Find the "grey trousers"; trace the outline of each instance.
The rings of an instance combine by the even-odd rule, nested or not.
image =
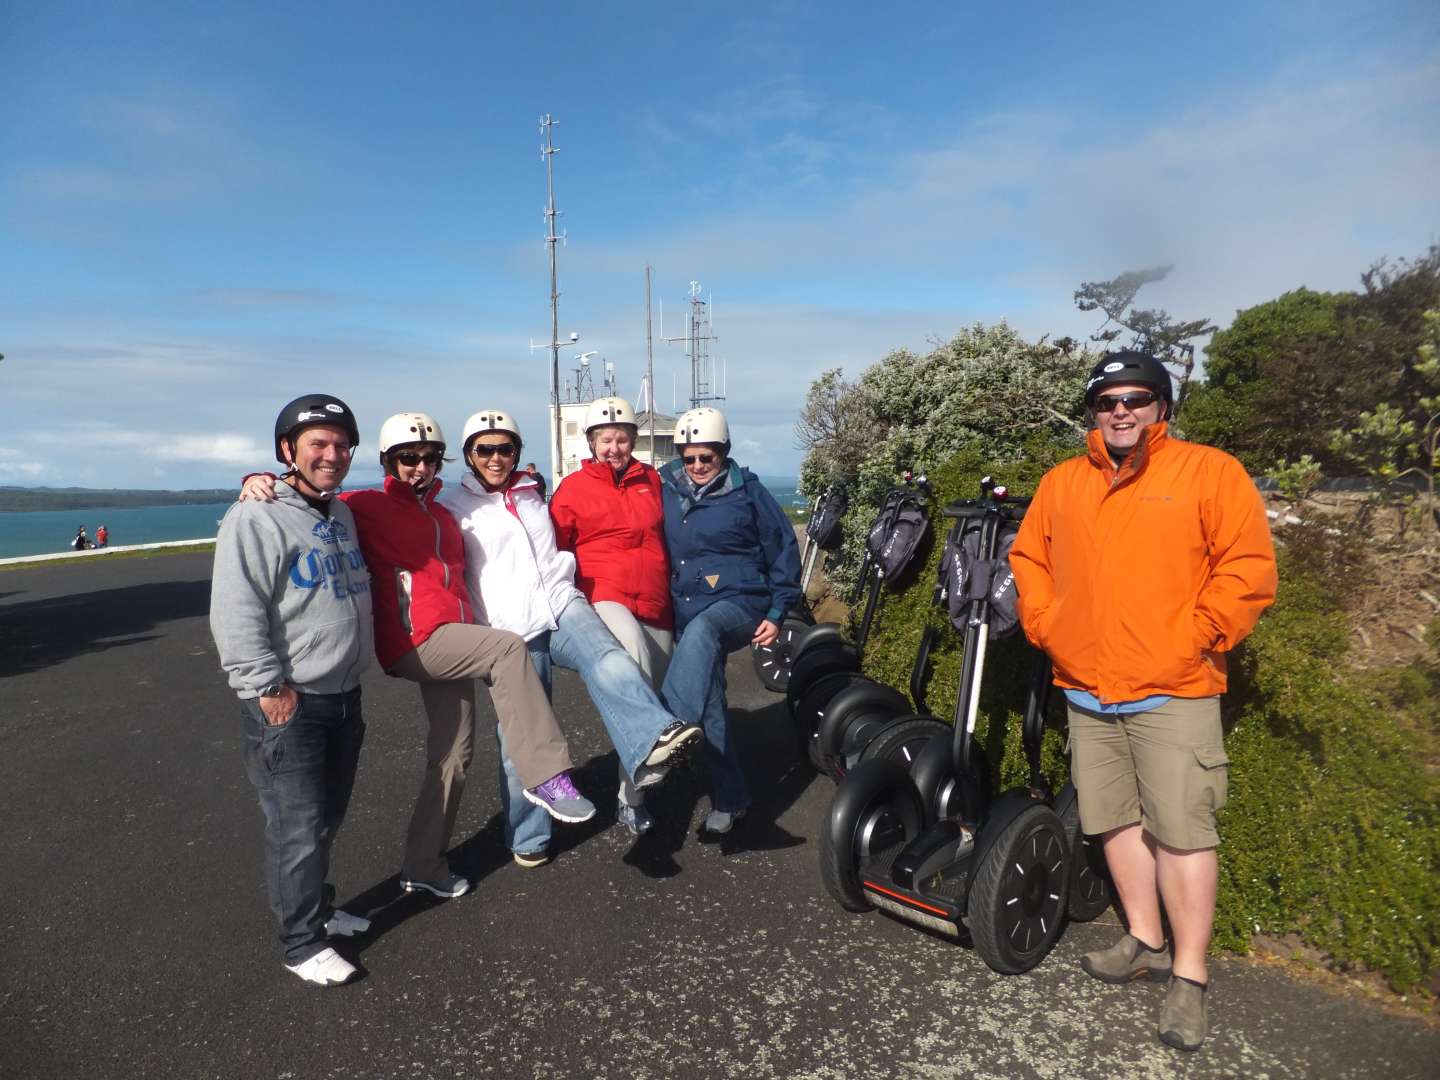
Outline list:
[[[567,742],[560,729],[522,639],[511,632],[471,624],[445,624],[393,666],[392,673],[419,684],[428,720],[426,764],[422,784],[408,829],[402,875],[413,880],[442,881],[450,872],[445,856],[473,754],[475,679],[485,682],[489,689],[505,745],[523,785],[529,789],[572,767]]]
[[[636,663],[658,694],[664,679],[674,647],[674,632],[641,622],[626,606],[614,601],[598,601],[591,605],[618,642]],[[620,798],[627,806],[636,807],[643,805],[643,796],[632,784],[622,764],[620,771]]]

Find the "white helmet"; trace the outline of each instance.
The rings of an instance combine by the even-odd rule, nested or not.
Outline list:
[[[379,438],[379,451],[382,456],[395,446],[424,442],[438,444],[444,449],[445,440],[438,422],[426,414],[417,412],[406,412],[393,415],[382,423]]]
[[[687,411],[678,418],[674,433],[674,445],[678,447],[686,445],[710,443],[723,445],[728,452],[730,445],[730,438],[728,424],[723,413],[713,407],[699,407]]]
[[[461,446],[468,448],[472,438],[479,434],[490,432],[511,434],[519,445],[523,443],[519,426],[512,413],[504,409],[483,409],[472,414],[465,422]]]
[[[589,404],[585,418],[585,431],[588,435],[594,428],[609,425],[622,425],[637,426],[634,410],[628,401],[618,396],[597,398]]]

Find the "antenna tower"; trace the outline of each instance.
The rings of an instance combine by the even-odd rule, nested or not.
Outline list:
[[[709,343],[719,339],[714,335],[711,317],[711,303],[701,298],[701,284],[693,280],[690,284],[690,310],[687,317],[687,329],[684,337],[672,337],[664,339],[673,342],[683,341],[691,364],[691,379],[690,408],[724,400],[724,393],[713,393],[714,366],[709,354]]]
[[[555,206],[553,175],[553,157],[557,150],[553,145],[553,128],[557,122],[547,113],[540,119],[540,131],[546,137],[542,151],[542,159],[546,166],[548,199],[544,215],[547,229],[546,242],[549,250],[550,298],[552,329],[550,347],[552,354],[551,377],[551,392],[553,411],[553,458],[552,475],[558,483],[559,471],[563,464],[562,427],[560,411],[561,389],[559,374],[558,306],[557,244],[565,238],[556,232],[556,220],[560,213]]]

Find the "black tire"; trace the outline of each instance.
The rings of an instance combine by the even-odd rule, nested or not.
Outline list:
[[[804,693],[826,675],[859,671],[861,666],[858,652],[852,644],[845,642],[826,642],[802,653],[796,653],[792,661],[790,681],[786,691],[787,706],[793,719],[796,715],[797,706]]]
[[[888,686],[863,678],[833,695],[824,707],[816,735],[817,752],[824,772],[837,782],[844,776],[846,769],[844,760],[855,725],[877,716],[888,721],[910,712],[909,700],[902,694]]]
[[[841,624],[828,622],[806,626],[793,642],[792,656],[797,659],[808,650],[824,644],[839,643],[847,641]]]
[[[1071,878],[1068,905],[1068,916],[1074,922],[1092,921],[1110,907],[1112,900],[1112,887],[1099,838],[1086,835],[1081,831],[1078,801],[1068,784],[1057,801],[1060,819],[1065,828],[1071,855]]]
[[[819,848],[821,878],[827,891],[846,911],[863,912],[871,907],[859,882],[859,863],[912,840],[923,826],[923,809],[907,773],[893,762],[875,761],[857,766],[836,789],[822,827]]]
[[[788,617],[782,622],[777,640],[769,646],[752,646],[752,660],[756,674],[767,690],[778,693],[784,693],[788,686],[793,658],[793,644],[798,635],[806,629],[806,624],[794,617]]]
[[[921,753],[932,741],[938,739],[948,747],[951,734],[950,726],[932,717],[911,714],[900,718],[882,731],[865,747],[860,760],[890,760],[910,771]]]
[[[1062,822],[1050,807],[1038,803],[1024,808],[1002,831],[989,848],[973,880],[968,899],[968,922],[975,949],[990,968],[1001,974],[1021,974],[1040,963],[1057,942],[1065,922],[1069,884],[1070,854]]]
[[[786,617],[797,619],[808,627],[816,624],[815,619],[807,603],[803,601],[788,611]]]
[[[925,805],[929,822],[960,816],[964,804],[962,785],[954,776],[953,763],[953,730],[946,725],[947,737],[942,741],[934,740],[922,747],[910,770],[913,779]],[[973,804],[980,807],[989,807],[993,794],[988,763],[982,747],[975,743],[972,747],[973,765],[980,788]]]
[[[791,717],[800,751],[807,754],[819,773],[825,771],[818,757],[817,732],[821,720],[830,700],[839,693],[854,685],[869,684],[873,681],[855,671],[842,671],[832,673],[814,680],[792,709]]]

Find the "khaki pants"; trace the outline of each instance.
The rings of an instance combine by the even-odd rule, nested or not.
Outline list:
[[[612,601],[599,601],[592,604],[594,610],[619,643],[635,662],[657,693],[662,685],[674,647],[674,632],[641,622],[625,605]],[[644,802],[641,793],[633,786],[622,764],[620,770],[620,799],[629,806],[638,807]]]
[[[1109,716],[1068,704],[1072,776],[1077,790],[1082,827],[1086,834],[1100,834],[1137,822],[1163,845],[1181,851],[1214,848],[1219,842],[1215,813],[1225,805],[1228,788],[1228,757],[1224,751],[1219,696],[1194,699],[1172,697],[1164,706],[1138,713]]]
[[[487,683],[505,745],[523,785],[529,789],[572,767],[568,749],[522,639],[512,633],[483,626],[451,623],[438,628],[421,646],[403,656],[394,666],[391,673],[419,683],[429,725],[424,777],[408,830],[402,875],[414,880],[443,880],[450,872],[445,856],[473,753],[475,679]]]
[[[632,658],[657,692],[662,684],[674,647],[673,632],[639,621],[631,611],[622,604],[612,601],[599,601],[591,605],[619,643]]]

